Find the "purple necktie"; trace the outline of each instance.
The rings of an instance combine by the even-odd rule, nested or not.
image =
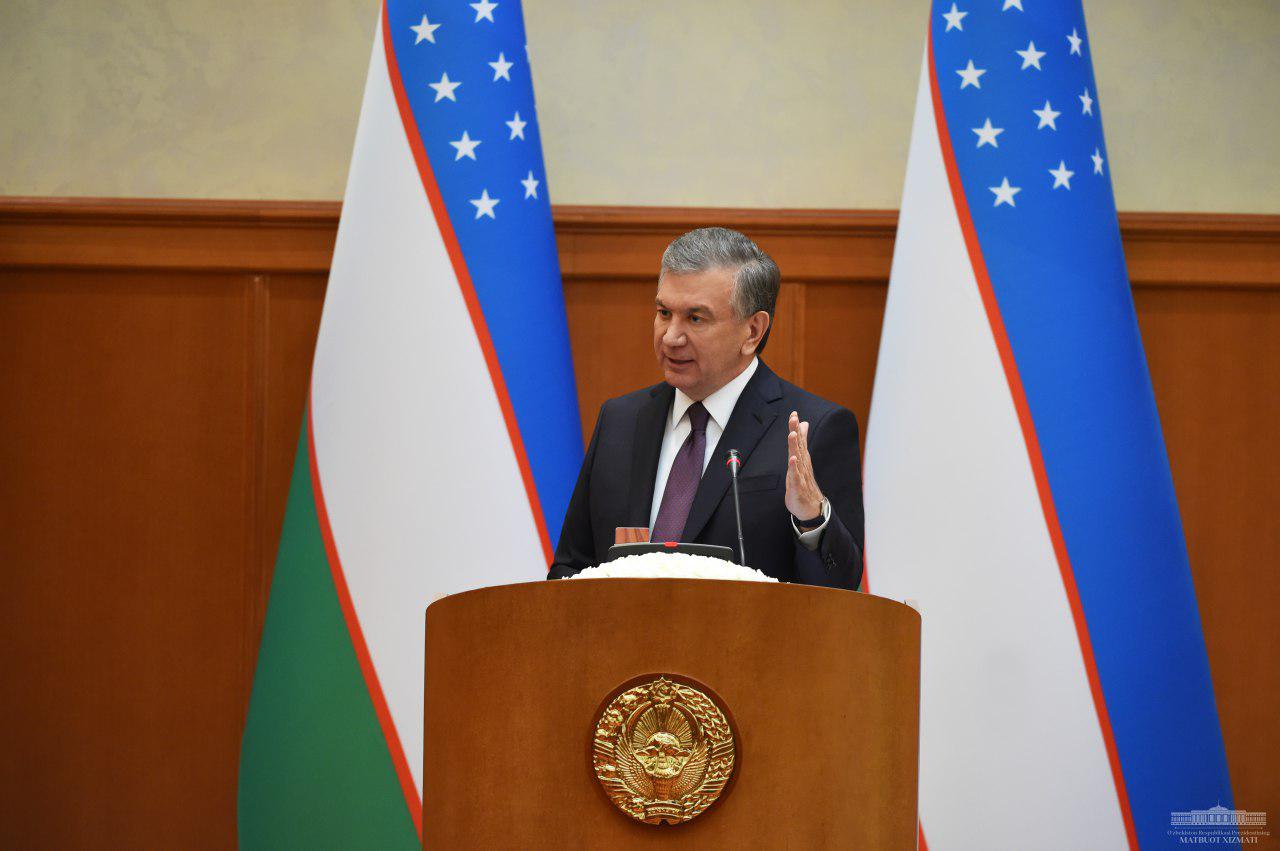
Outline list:
[[[691,430],[678,452],[672,464],[650,540],[654,542],[680,541],[703,472],[706,443],[706,430],[709,414],[701,402],[696,402],[687,409]]]

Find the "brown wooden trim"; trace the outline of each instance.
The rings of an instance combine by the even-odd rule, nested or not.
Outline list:
[[[246,488],[244,504],[245,516],[244,524],[246,561],[242,579],[242,596],[245,614],[240,661],[243,705],[248,708],[259,639],[259,625],[265,617],[261,602],[265,599],[261,569],[264,559],[265,534],[264,527],[268,504],[267,493],[268,452],[266,431],[270,358],[269,321],[270,297],[269,277],[255,274],[247,283],[246,311],[252,355],[247,361],[245,405],[247,415],[244,459]]]
[[[590,206],[561,205],[553,208],[556,223],[580,232],[595,230],[636,233],[651,232],[664,233],[673,229],[682,230],[714,225],[745,227],[764,233],[820,232],[835,235],[892,235],[896,227],[898,212],[894,210],[753,209],[743,208]]]
[[[253,202],[206,200],[64,198],[0,198],[0,265],[33,268],[107,268],[266,272],[325,272],[330,264],[340,206],[338,202]]]
[[[0,198],[0,267],[45,268],[110,268],[312,273],[328,269],[341,204],[333,201],[297,202],[158,199],[34,198]],[[897,216],[893,210],[761,210],[722,208],[560,206],[553,208],[563,273],[570,280],[652,279],[661,249],[673,235],[694,227],[719,224],[741,228],[772,250],[790,281],[884,284],[889,274]],[[1280,287],[1280,216],[1196,213],[1122,213],[1120,219],[1131,280],[1136,287]]]

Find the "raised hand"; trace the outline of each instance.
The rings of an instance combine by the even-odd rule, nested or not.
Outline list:
[[[784,503],[788,511],[800,521],[809,520],[821,514],[823,497],[815,478],[807,444],[809,423],[800,421],[797,412],[792,411],[789,420],[788,451],[789,455]]]

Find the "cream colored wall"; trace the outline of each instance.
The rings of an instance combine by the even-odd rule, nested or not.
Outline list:
[[[774,0],[596,0],[524,0],[552,197],[557,203],[886,208],[898,206],[927,8],[926,0],[809,0],[781,5]],[[330,199],[342,193],[377,6],[372,0],[170,0],[4,0],[0,5],[0,194]],[[1280,109],[1280,3],[1267,0],[1096,0],[1087,7],[1118,201],[1127,210],[1280,212]]]

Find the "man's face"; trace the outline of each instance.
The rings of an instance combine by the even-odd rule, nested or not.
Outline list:
[[[758,335],[754,328],[765,314],[758,314],[756,319],[738,319],[729,303],[734,273],[726,268],[693,273],[665,273],[659,282],[654,323],[654,349],[666,381],[699,402],[726,384],[744,368],[752,355]]]

